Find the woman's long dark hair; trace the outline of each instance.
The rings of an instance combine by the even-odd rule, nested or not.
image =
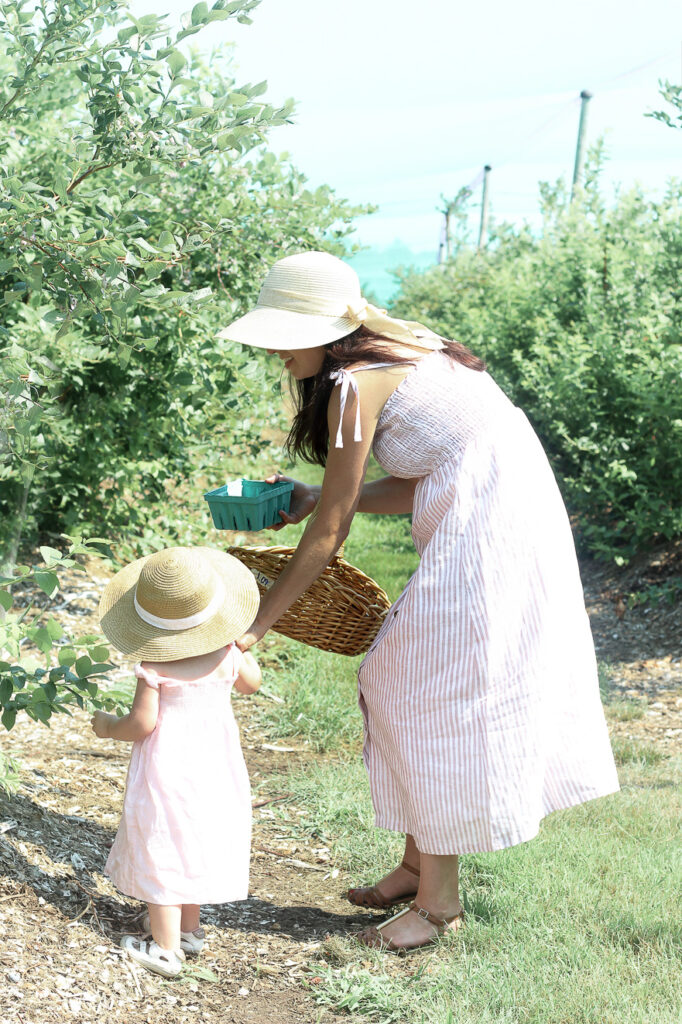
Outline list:
[[[352,365],[370,363],[405,363],[405,354],[394,353],[388,346],[391,341],[361,326],[352,333],[325,346],[325,357],[322,365],[316,376],[294,381],[292,389],[296,410],[293,422],[285,444],[285,449],[290,458],[325,466],[329,444],[327,412],[329,402],[335,383],[330,376],[332,372]],[[484,371],[485,363],[462,344],[446,340],[443,352],[454,361],[476,371]]]

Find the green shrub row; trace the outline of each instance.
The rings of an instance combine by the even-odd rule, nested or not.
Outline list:
[[[599,152],[593,154],[585,188],[572,203],[563,187],[541,187],[543,230],[537,235],[528,228],[498,227],[486,252],[461,244],[450,262],[423,273],[401,273],[401,291],[393,311],[406,318],[425,321],[445,335],[463,342],[484,358],[498,383],[529,417],[543,441],[573,517],[580,546],[599,558],[627,560],[640,549],[682,534],[682,254],[681,183],[672,181],[664,198],[653,202],[638,187],[624,193],[608,206],[598,191]]]

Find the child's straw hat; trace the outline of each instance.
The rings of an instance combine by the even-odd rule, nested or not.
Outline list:
[[[172,661],[215,651],[238,638],[254,620],[259,606],[259,592],[253,575],[241,562],[229,554],[205,547],[173,547],[140,559],[123,568],[108,584],[100,602],[99,611],[102,630],[113,646],[126,655],[137,660]]]

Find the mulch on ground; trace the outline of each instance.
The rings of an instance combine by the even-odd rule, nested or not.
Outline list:
[[[254,832],[250,898],[245,902],[206,908],[207,948],[181,981],[167,982],[137,967],[117,946],[120,934],[130,928],[140,906],[118,894],[101,872],[117,826],[128,763],[128,745],[98,740],[90,730],[88,713],[55,717],[49,730],[25,720],[18,722],[4,744],[21,763],[22,781],[17,795],[0,799],[0,1024],[62,1024],[69,1021],[114,1021],[123,1024],[166,1024],[198,1020],[218,1024],[307,1024],[348,1020],[316,1006],[307,986],[314,983],[314,968],[328,955],[326,938],[359,930],[370,918],[344,901],[343,890],[361,880],[347,878],[334,867],[327,847],[303,844],[294,825],[305,810],[276,788],[280,770],[316,757],[304,748],[268,741],[259,728],[258,704],[265,696],[234,701],[254,790]],[[612,699],[641,702],[641,717],[609,720],[614,734],[654,744],[670,754],[682,751],[682,603],[627,607],[627,595],[680,571],[682,546],[654,552],[626,570],[590,564],[583,566],[586,597],[599,658],[608,662]],[[57,617],[77,633],[97,632],[96,608],[107,571],[94,563],[88,576],[71,572],[55,604]]]

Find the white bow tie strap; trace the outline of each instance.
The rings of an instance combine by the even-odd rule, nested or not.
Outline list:
[[[353,374],[344,368],[330,373],[330,379],[341,385],[340,398],[340,413],[339,424],[336,436],[335,443],[335,448],[343,448],[343,439],[342,434],[343,418],[347,400],[349,387],[353,390],[356,398],[356,409],[354,433],[354,441],[358,442],[362,440],[361,429],[360,406],[359,389]]]

